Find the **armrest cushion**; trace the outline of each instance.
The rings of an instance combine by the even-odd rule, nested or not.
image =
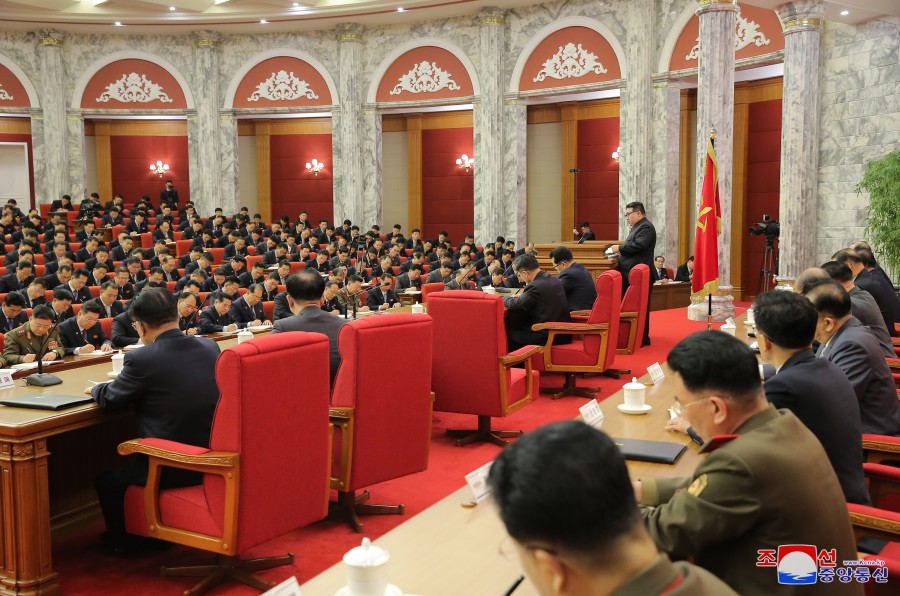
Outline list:
[[[900,468],[876,463],[864,463],[864,473],[866,477],[884,480],[900,485]]]
[[[543,352],[543,346],[531,345],[527,345],[500,358],[500,364],[506,367],[522,362],[528,359],[532,356]]]
[[[859,518],[873,518],[880,521],[884,520],[886,527],[881,527],[880,522],[877,529],[887,530],[895,532],[900,532],[900,513],[863,505],[848,503],[847,505],[851,518],[851,522],[855,524],[861,522],[865,525],[864,519]]]

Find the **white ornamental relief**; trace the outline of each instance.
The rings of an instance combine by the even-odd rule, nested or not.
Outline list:
[[[14,99],[0,84],[0,101],[11,101]]]
[[[248,101],[255,102],[261,99],[265,99],[273,101],[286,101],[299,99],[305,97],[309,99],[318,99],[318,95],[314,92],[307,82],[296,77],[293,71],[289,73],[284,70],[280,70],[276,73],[273,72],[269,78],[258,84],[256,90],[248,97]]]
[[[770,41],[759,29],[760,25],[739,15],[738,16],[736,28],[735,47],[736,52],[752,44],[758,47],[769,45]],[[686,60],[697,60],[699,56],[699,36],[695,45],[685,57]]]
[[[569,78],[579,78],[591,73],[602,74],[608,72],[597,59],[596,55],[584,49],[580,43],[576,45],[570,42],[563,47],[561,46],[557,52],[543,63],[543,67],[533,79],[534,83],[544,81],[548,76],[554,79],[562,80]]]
[[[133,72],[127,75],[123,74],[120,79],[108,85],[105,92],[96,99],[97,102],[106,102],[113,100],[125,103],[146,103],[158,100],[163,103],[170,103],[174,101],[163,91],[163,87],[149,80],[146,75]]]
[[[452,91],[460,90],[460,86],[452,79],[452,75],[438,67],[435,62],[422,61],[408,72],[400,77],[397,85],[390,91],[390,95],[398,95],[404,91],[416,94],[421,93],[433,93],[445,88]]]

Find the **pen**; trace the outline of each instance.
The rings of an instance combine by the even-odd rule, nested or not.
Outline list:
[[[511,596],[513,593],[524,580],[526,575],[520,575],[512,584],[506,591],[503,596]]]

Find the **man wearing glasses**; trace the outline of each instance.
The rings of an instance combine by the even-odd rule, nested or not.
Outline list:
[[[651,273],[649,283],[647,314],[641,346],[650,346],[649,327],[649,302],[653,284],[657,279],[654,270],[654,254],[657,237],[655,227],[646,217],[644,205],[640,202],[631,202],[626,205],[624,215],[626,223],[632,228],[623,245],[615,245],[610,248],[618,257],[618,269],[622,275],[622,291],[623,297],[629,285],[629,274],[633,267],[639,264],[647,265]]]
[[[367,305],[372,310],[385,310],[400,306],[400,302],[395,292],[391,289],[393,277],[390,273],[384,273],[380,278],[379,285],[368,292],[367,299]]]
[[[34,362],[37,354],[41,349],[46,339],[46,351],[43,357],[44,362],[63,358],[64,350],[58,339],[58,328],[53,330],[52,334],[49,338],[45,337],[53,326],[56,316],[51,308],[42,305],[34,308],[31,320],[5,334],[5,340],[2,360],[9,365]]]
[[[767,402],[760,380],[756,355],[738,339],[719,331],[701,331],[679,342],[668,354],[668,364],[672,371],[658,387],[659,397],[672,404],[672,410],[707,439],[701,451],[707,454],[690,477],[645,479],[634,482],[635,494],[649,533],[659,549],[678,559],[692,557],[696,564],[707,569],[742,594],[796,594],[792,586],[779,586],[777,569],[757,567],[760,549],[776,552],[780,544],[805,544],[836,551],[836,561],[855,560],[856,546],[843,491],[821,443],[791,411],[776,409]],[[837,582],[816,584],[815,594],[862,594],[862,589]]]

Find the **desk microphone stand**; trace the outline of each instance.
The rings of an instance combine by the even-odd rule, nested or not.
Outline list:
[[[62,380],[58,376],[48,373],[43,373],[43,360],[49,341],[59,324],[59,315],[57,319],[51,327],[45,339],[42,343],[36,355],[37,366],[38,372],[34,374],[28,375],[25,379],[27,385],[39,386],[43,387],[61,384]]]

